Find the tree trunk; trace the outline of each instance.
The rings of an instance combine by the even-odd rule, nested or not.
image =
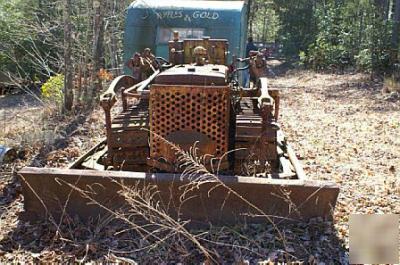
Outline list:
[[[386,22],[389,18],[390,2],[390,0],[384,0],[384,19]]]
[[[100,69],[103,67],[103,46],[104,34],[103,11],[105,4],[105,0],[95,0],[93,3],[94,11],[95,11],[93,19],[93,47],[92,45],[93,58],[92,85],[93,85],[91,94],[89,99],[92,104],[94,97],[102,90],[102,83],[99,74]]]
[[[92,56],[92,43],[91,45],[92,39],[92,34],[93,32],[92,27],[93,21],[92,16],[92,12],[93,0],[87,0],[85,8],[86,8],[86,14],[87,18],[86,23],[87,23],[85,37],[85,42],[82,54],[83,60],[83,90],[80,97],[81,103],[85,104],[89,102],[89,95],[91,94],[92,86],[91,88],[92,80],[91,76],[92,74],[92,66],[90,63]]]
[[[248,27],[249,30],[248,35],[251,36],[253,35],[253,15],[254,13],[252,9],[253,0],[247,0],[248,8],[247,6],[247,10],[248,24],[249,22]]]
[[[386,1],[388,0],[374,0],[374,4],[376,9],[375,12],[376,13],[383,18],[385,17],[385,11]]]
[[[265,4],[264,9],[264,17],[263,26],[262,37],[262,41],[265,43],[267,40],[267,31],[268,27],[267,22],[268,24],[267,8],[268,8]]]
[[[71,0],[64,0],[64,10],[63,14],[64,18],[64,72],[65,76],[64,83],[64,105],[63,107],[64,111],[72,111],[74,97],[73,90],[73,76],[72,53],[72,34],[71,15],[71,11],[72,7]]]
[[[399,44],[399,31],[400,13],[400,0],[396,0],[393,2],[394,6],[394,14],[393,21],[392,40],[392,48],[397,51]]]
[[[116,0],[112,1],[112,14],[113,20],[111,21],[110,38],[109,44],[110,50],[110,57],[114,75],[116,76],[120,75],[118,61],[118,47],[117,43],[116,36],[118,32],[118,26],[117,28],[118,22],[118,9],[117,5]]]
[[[365,32],[364,25],[364,11],[361,9],[359,17],[360,19],[359,24],[360,22],[359,27],[358,38],[358,42],[357,46],[360,47],[362,43],[363,39],[363,33]]]

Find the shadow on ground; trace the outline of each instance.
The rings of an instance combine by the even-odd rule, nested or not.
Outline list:
[[[280,58],[276,58],[278,59],[269,59],[267,62],[269,70],[270,76],[268,77],[278,77],[286,75],[288,71],[292,70],[296,68],[295,63],[296,65],[296,62],[292,60]]]
[[[331,99],[339,101],[345,104],[351,103],[357,101],[363,104],[363,108],[358,111],[365,111],[382,112],[382,113],[395,111],[396,109],[400,110],[400,100],[390,100],[389,94],[383,94],[382,92],[383,82],[375,82],[362,80],[358,80],[350,82],[344,82],[339,85],[334,85],[326,86],[322,93],[326,100],[331,100]]]
[[[15,109],[16,108],[23,108],[28,105],[31,107],[38,107],[42,106],[42,102],[35,96],[36,94],[32,92],[32,94],[22,93],[0,96],[0,110],[5,110],[11,108]]]

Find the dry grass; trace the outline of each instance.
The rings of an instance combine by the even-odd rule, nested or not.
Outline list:
[[[384,81],[382,92],[387,93],[391,93],[395,92],[400,93],[400,83],[396,81],[393,77],[387,77],[389,78],[385,78]]]
[[[75,115],[65,116],[60,114],[57,107],[47,103],[46,104],[29,94],[18,94],[0,97],[0,144],[12,147],[23,153],[26,158],[25,165],[40,166],[63,167],[67,165],[90,148],[97,142],[104,137],[103,126],[104,116],[99,107],[90,113],[79,113]]]
[[[332,179],[341,185],[341,192],[336,210],[334,223],[312,220],[308,223],[301,223],[279,226],[280,236],[272,224],[256,225],[242,225],[234,227],[212,228],[206,231],[191,231],[179,230],[180,225],[169,219],[157,205],[147,204],[141,199],[155,196],[142,190],[128,189],[125,194],[137,208],[132,207],[128,220],[121,218],[94,220],[85,226],[78,220],[68,216],[57,226],[46,223],[36,225],[20,222],[17,215],[21,208],[21,200],[18,195],[4,191],[17,189],[10,177],[5,181],[0,178],[0,261],[5,262],[86,262],[92,260],[100,262],[139,262],[143,264],[199,264],[203,262],[210,264],[205,254],[191,240],[192,235],[218,263],[229,264],[268,264],[273,260],[298,260],[312,264],[323,261],[327,264],[347,263],[346,251],[341,245],[348,246],[347,221],[350,213],[400,213],[399,205],[400,123],[399,102],[387,102],[380,92],[383,84],[369,83],[368,78],[362,75],[326,75],[307,72],[294,72],[270,81],[270,86],[279,87],[283,90],[283,105],[281,122],[290,142],[301,158],[308,176],[313,179]],[[81,129],[67,139],[67,147],[59,149],[51,158],[58,161],[45,161],[49,165],[64,164],[59,161],[69,147],[78,147],[76,137],[81,141],[81,152],[91,145],[91,135],[101,137],[102,120],[95,113],[84,122]],[[152,217],[147,222],[160,219],[169,221],[161,226],[148,227],[148,234],[157,235],[158,239],[150,236],[144,237],[130,225],[139,213]],[[282,243],[281,236],[285,240],[286,246]],[[174,231],[170,226],[178,226]]]
[[[256,255],[262,257],[262,255],[244,246],[212,240],[210,236],[215,237],[214,232],[205,230],[195,232],[186,229],[189,220],[173,219],[169,213],[168,206],[160,203],[157,186],[149,184],[145,185],[126,186],[122,183],[116,182],[120,187],[120,195],[127,201],[127,206],[117,210],[113,210],[98,202],[93,196],[91,191],[86,191],[79,188],[74,184],[59,180],[71,188],[71,192],[75,191],[110,214],[108,220],[117,220],[123,222],[125,231],[134,231],[136,239],[141,242],[141,247],[130,252],[141,252],[167,248],[170,250],[159,253],[160,257],[174,253],[184,258],[193,256],[194,251],[200,254],[201,259],[207,264],[221,263],[224,259],[212,246],[217,246],[221,245],[226,248],[235,248],[247,252],[252,252]],[[289,253],[293,251],[283,233],[270,217],[257,207],[225,184],[213,173],[207,170],[205,163],[206,156],[198,156],[198,149],[196,144],[188,151],[184,151],[176,145],[153,133],[153,136],[166,143],[175,151],[178,161],[178,166],[184,170],[180,178],[190,180],[189,184],[185,185],[181,200],[182,205],[188,199],[186,194],[193,189],[199,189],[201,185],[211,182],[215,183],[214,189],[218,187],[223,187],[227,193],[241,200],[257,212],[258,216],[266,218],[266,224],[272,227],[271,233],[278,244],[282,246],[281,259],[290,260],[296,260],[296,256]],[[62,225],[64,219],[70,217],[63,215],[58,225],[51,216],[50,220],[63,239],[65,233]],[[247,238],[246,236],[236,232],[236,236]],[[214,171],[219,172],[219,163]],[[174,205],[178,210],[181,206]],[[110,221],[105,223],[110,227]],[[41,201],[45,208],[45,202]],[[107,227],[103,225],[102,230]],[[86,255],[82,260],[86,260]],[[63,211],[68,202],[64,206]]]
[[[0,144],[11,146],[19,145],[25,143],[32,145],[42,138],[43,133],[41,129],[43,127],[46,109],[41,102],[26,95],[12,95],[8,96],[4,96],[0,97],[0,122],[1,126],[0,135]]]

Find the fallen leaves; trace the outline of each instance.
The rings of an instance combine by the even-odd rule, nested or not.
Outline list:
[[[348,220],[351,213],[400,213],[400,175],[397,167],[400,163],[400,107],[398,102],[387,101],[379,95],[380,88],[374,83],[370,85],[364,75],[328,75],[305,72],[294,72],[270,81],[270,86],[282,88],[282,108],[280,121],[287,137],[301,159],[307,174],[311,179],[334,180],[342,186],[334,215],[334,222],[318,219],[309,222],[279,226],[288,242],[285,247],[276,237],[269,225],[251,225],[232,228],[216,228],[206,232],[208,241],[202,243],[213,251],[220,262],[230,264],[313,264],[318,265],[347,263],[348,259]],[[0,262],[49,263],[85,262],[138,263],[176,264],[180,263],[209,264],[195,251],[179,255],[167,245],[161,245],[150,251],[137,251],[144,245],[143,241],[120,224],[99,228],[94,224],[87,226],[72,218],[61,224],[59,231],[51,224],[31,224],[22,222],[18,216],[22,209],[22,201],[11,178],[0,179]],[[92,139],[100,139],[103,134],[102,112],[96,111],[67,139],[64,147],[53,150],[45,154],[42,166],[65,166],[93,145]],[[27,157],[32,156],[41,146],[30,148]],[[183,246],[181,252],[191,247]]]
[[[286,80],[278,79],[271,82],[270,87],[276,84],[289,89],[284,89],[283,107],[281,121],[284,125],[284,129],[296,151],[304,154],[304,164],[308,165],[305,170],[309,177],[315,179],[329,179],[334,180],[341,185],[341,189],[337,206],[335,212],[336,232],[339,238],[348,246],[348,229],[347,224],[349,215],[353,213],[400,213],[399,175],[394,165],[400,165],[400,132],[399,128],[400,114],[400,102],[395,103],[386,101],[381,97],[379,84],[369,82],[361,75],[344,75],[338,76],[319,74],[311,81],[307,82],[308,88],[297,90],[293,94],[289,88],[295,83],[300,82],[307,73],[301,72],[293,76],[286,76]]]

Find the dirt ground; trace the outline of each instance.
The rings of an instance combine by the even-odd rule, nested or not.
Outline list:
[[[340,185],[340,194],[334,214],[335,220],[335,229],[338,237],[348,246],[348,225],[349,215],[357,213],[367,214],[400,213],[400,101],[393,101],[381,92],[382,84],[378,82],[371,82],[367,76],[359,74],[351,75],[330,75],[307,72],[289,72],[284,76],[272,79],[270,84],[283,90],[283,105],[281,121],[284,130],[302,162],[309,179],[333,180]]]
[[[232,264],[274,264],[268,262],[276,260],[296,260],[312,264],[348,264],[348,220],[351,213],[400,213],[400,101],[392,99],[381,93],[382,83],[369,81],[368,76],[360,74],[333,75],[281,68],[276,61],[275,78],[270,78],[270,86],[280,88],[282,92],[280,123],[300,159],[309,178],[335,181],[341,188],[333,223],[320,220],[280,227],[290,243],[285,252],[268,225],[222,228],[206,231],[210,240],[204,243],[217,254],[219,263]],[[136,251],[140,247],[131,234],[116,235],[120,228],[115,226],[101,227],[95,225],[82,228],[78,222],[65,224],[68,228],[64,233],[48,223],[33,225],[19,220],[23,199],[19,193],[19,184],[13,179],[13,172],[24,165],[47,166],[64,166],[84,152],[103,137],[103,118],[100,110],[66,119],[49,115],[45,107],[34,101],[13,98],[0,98],[0,144],[14,145],[21,141],[24,145],[20,150],[24,156],[14,164],[1,167],[0,177],[0,262],[87,262],[91,260],[114,262],[138,262],[142,264],[201,264],[201,255],[190,247],[181,245],[181,252],[173,252],[168,245],[161,244],[155,249]],[[12,117],[14,122],[9,122],[2,117]],[[34,132],[39,135],[29,138]],[[24,107],[18,107],[20,102]]]

